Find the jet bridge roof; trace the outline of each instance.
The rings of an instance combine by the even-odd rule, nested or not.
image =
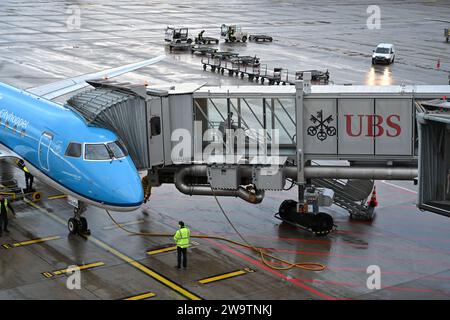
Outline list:
[[[403,86],[399,85],[383,86],[355,85],[312,85],[311,92],[307,95],[314,96],[335,96],[350,95],[355,96],[362,95],[367,96],[371,95],[378,96],[389,95],[389,97],[396,96],[408,95],[420,98],[434,98],[440,95],[450,95],[450,85],[409,85]],[[247,86],[203,86],[194,92],[194,97],[205,97],[211,95],[221,95],[240,96],[244,95],[253,96],[268,96],[295,95],[296,91],[296,87],[291,85],[285,86],[261,86],[249,85]]]

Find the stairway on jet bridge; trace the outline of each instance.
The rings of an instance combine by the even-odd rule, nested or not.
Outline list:
[[[333,200],[334,204],[348,211],[351,218],[366,220],[372,219],[374,215],[374,209],[365,204],[373,189],[374,185],[374,180],[367,180],[353,179],[345,181],[337,179],[318,179],[312,179],[312,184],[318,187],[332,189],[334,192],[334,198]]]

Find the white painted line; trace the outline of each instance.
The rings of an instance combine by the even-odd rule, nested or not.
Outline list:
[[[399,186],[385,181],[385,180],[380,181],[383,183],[399,189],[401,189],[414,194],[417,194],[417,191],[411,190],[410,189]]]

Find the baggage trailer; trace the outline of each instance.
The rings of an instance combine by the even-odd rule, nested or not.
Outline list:
[[[303,74],[307,72],[311,73],[311,81],[315,84],[319,84],[323,83],[324,84],[328,84],[329,80],[329,72],[328,70],[324,71],[316,70],[305,70],[301,71],[297,71],[295,74],[295,79],[298,80],[303,80]]]
[[[188,50],[190,51],[191,49],[191,44],[186,42],[182,43],[177,42],[173,41],[168,44],[169,50],[171,52],[175,50],[183,51]]]
[[[205,31],[206,30],[202,30],[194,40],[195,44],[217,44],[219,43],[219,39],[218,38],[210,37],[204,37],[203,34]]]
[[[239,75],[242,80],[246,74],[249,80],[250,81],[254,81],[258,82],[260,77],[261,67],[259,63],[257,65],[251,64],[240,64],[239,66],[237,75]]]
[[[444,31],[444,36],[446,39],[447,44],[449,42],[450,34],[450,30],[449,28],[445,28]]]
[[[255,55],[254,57],[250,56],[237,56],[232,58],[232,61],[241,65],[241,64],[244,65],[253,66],[255,67],[260,65],[260,59]]]
[[[212,57],[203,57],[201,61],[203,65],[203,70],[207,70],[208,66],[212,72],[218,71],[216,72],[223,74],[227,71],[229,76],[238,75],[239,65],[232,61],[228,60],[223,60],[215,56],[210,56]]]
[[[201,55],[205,55],[209,54],[209,55],[213,54],[217,52],[217,49],[206,46],[196,45],[195,45],[191,47],[191,52],[194,53]]]
[[[221,59],[212,55],[213,56],[206,57],[202,57],[201,62],[203,65],[203,70],[207,70],[207,67],[209,67],[212,72],[215,72],[215,70],[220,68],[221,64]]]
[[[260,35],[250,35],[249,37],[249,41],[260,42],[272,42],[273,40],[274,39],[270,36],[264,35],[258,34]]]
[[[239,53],[224,51],[217,51],[219,52],[215,52],[213,55],[214,58],[217,58],[221,60],[229,60],[235,57],[238,57]]]
[[[280,84],[286,85],[287,84],[291,84],[289,81],[288,69],[285,69],[277,67],[272,70],[267,69],[267,65],[264,72],[265,73],[260,75],[260,80],[262,85],[267,80],[269,85]]]

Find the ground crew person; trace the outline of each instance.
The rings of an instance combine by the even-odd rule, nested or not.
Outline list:
[[[143,186],[144,196],[144,203],[146,203],[148,201],[151,194],[151,186],[149,184],[148,180],[148,176],[144,176],[141,180],[142,186]]]
[[[179,269],[181,268],[181,262],[183,256],[183,268],[187,268],[187,248],[189,247],[190,237],[190,230],[185,226],[183,221],[179,221],[179,230],[175,233],[174,238],[177,248],[177,261],[178,263],[176,267]]]
[[[202,30],[198,35],[198,42],[201,44],[203,41],[203,35],[205,31],[206,30]]]
[[[23,160],[22,159],[18,159],[16,162],[16,163],[20,169],[24,171],[25,175],[26,189],[26,191],[32,191],[32,187],[34,179],[34,176],[30,173]]]
[[[7,228],[8,224],[8,218],[7,214],[8,212],[8,208],[15,216],[15,212],[8,200],[3,197],[4,196],[0,194],[0,237],[2,236],[2,232],[4,231],[8,233],[10,232]]]

